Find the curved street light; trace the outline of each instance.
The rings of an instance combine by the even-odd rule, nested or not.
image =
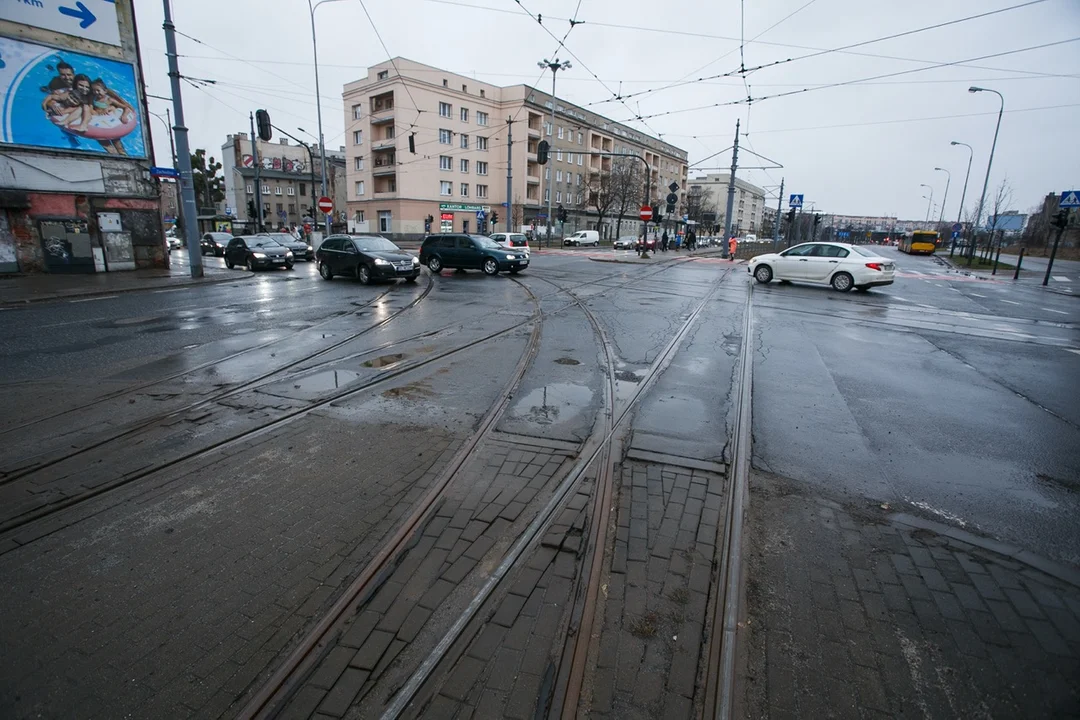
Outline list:
[[[939,167],[935,167],[933,170],[938,171],[946,172],[947,176],[947,182],[944,195],[942,199],[941,208],[941,212],[939,218],[939,225],[943,223],[943,217],[949,189],[951,182],[951,173],[946,169]]]
[[[557,71],[566,70],[572,67],[569,61],[560,62],[558,58],[551,62],[546,58],[537,63],[538,67],[552,70],[552,83],[551,132],[552,142],[556,139],[555,126],[556,96],[555,91]],[[553,173],[551,173],[546,183],[547,199],[546,238],[547,245],[550,246],[551,240],[552,216],[552,202],[554,194],[551,187]],[[549,158],[555,156],[553,147],[549,152]]]
[[[975,242],[977,238],[978,226],[984,206],[987,191],[994,153],[999,132],[1003,113],[1004,101],[1002,94],[995,90],[974,86],[969,88],[969,93],[986,92],[991,92],[999,96],[1000,105],[994,137],[991,150],[988,161],[984,184],[975,220],[973,241],[968,251],[969,266],[973,263]]]
[[[933,200],[933,186],[926,184],[920,184],[920,187],[925,187],[930,190],[930,194],[928,200],[928,205],[926,218],[925,222],[929,222],[930,213],[931,207]]]
[[[965,146],[969,151],[969,160],[963,188],[961,201],[958,210],[957,220],[956,222],[959,226],[962,221],[962,216],[964,205],[966,198],[966,192],[970,175],[973,156],[973,149],[969,144],[957,141],[951,141],[951,146]],[[950,257],[952,257],[956,243],[954,238],[950,250]]]

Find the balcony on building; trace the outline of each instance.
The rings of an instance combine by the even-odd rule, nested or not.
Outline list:
[[[388,177],[374,177],[373,188],[374,196],[378,199],[386,199],[396,197],[397,192],[396,181],[395,177],[392,176]]]
[[[382,125],[394,122],[394,94],[392,90],[370,98],[370,123],[374,126]]]
[[[530,137],[540,138],[542,133],[542,120],[540,115],[530,113],[529,116],[527,129],[529,138]]]
[[[377,177],[384,176],[391,176],[396,174],[397,170],[396,153],[379,153],[373,155],[372,169],[373,175]]]

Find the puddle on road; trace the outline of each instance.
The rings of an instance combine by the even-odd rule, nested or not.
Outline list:
[[[586,386],[561,383],[556,383],[533,390],[521,398],[511,410],[511,415],[541,425],[548,425],[571,418],[589,406],[594,392]]]
[[[300,379],[293,383],[293,389],[300,390],[304,392],[322,392],[341,388],[357,380],[361,376],[357,372],[346,370],[327,370]]]
[[[406,357],[404,354],[389,354],[364,362],[362,366],[372,368],[384,368],[400,362]]]
[[[388,389],[382,393],[383,397],[392,398],[402,398],[418,400],[434,397],[436,394],[429,384],[423,381],[418,381],[409,384]]]
[[[575,366],[582,364],[577,360],[572,358],[566,357],[562,357],[555,360],[554,362],[558,364],[565,365]]]
[[[623,370],[615,372],[615,378],[621,381],[633,383],[640,383],[641,379],[636,373],[632,371]]]

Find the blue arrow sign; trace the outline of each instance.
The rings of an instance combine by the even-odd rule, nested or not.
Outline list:
[[[789,207],[794,208],[799,208],[803,207],[804,194],[792,194],[789,198]]]
[[[80,27],[85,30],[97,20],[96,16],[81,2],[76,2],[76,9],[65,7],[59,7],[58,9],[61,14],[81,20]]]
[[[1080,207],[1080,191],[1076,190],[1063,192],[1060,198],[1059,207],[1068,209]]]

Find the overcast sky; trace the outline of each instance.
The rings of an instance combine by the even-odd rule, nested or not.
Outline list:
[[[1014,191],[1014,208],[1024,213],[1048,192],[1080,187],[1080,41],[1017,53],[1011,51],[1080,38],[1080,1],[1046,0],[984,17],[880,42],[867,41],[1020,5],[1024,0],[911,0],[891,3],[856,0],[756,0],[742,4],[737,0],[465,0],[364,0],[374,28],[359,0],[333,0],[316,9],[324,132],[330,148],[344,144],[342,85],[363,76],[368,66],[386,59],[376,28],[390,53],[501,85],[524,83],[550,88],[550,73],[542,78],[536,62],[544,58],[571,60],[575,67],[559,75],[558,95],[622,121],[645,117],[629,124],[688,150],[691,162],[712,170],[730,164],[731,151],[700,161],[731,146],[736,120],[742,120],[741,146],[773,160],[783,169],[741,170],[739,176],[764,187],[786,182],[786,192],[800,192],[820,211],[920,219],[927,215],[926,184],[934,186],[934,203],[940,208],[948,169],[953,174],[944,217],[956,219],[967,163],[967,149],[949,146],[951,139],[971,144],[975,151],[966,205],[978,203],[1000,102],[994,93],[967,93],[973,83],[1000,91],[1006,104],[990,182],[992,190],[1006,175]],[[185,0],[173,4],[176,28],[202,42],[178,37],[181,74],[218,81],[208,89],[182,86],[192,145],[219,155],[226,133],[248,130],[248,111],[263,106],[281,128],[317,130],[309,12],[305,0]],[[169,97],[161,2],[141,2],[136,6],[148,93]],[[612,102],[614,97],[732,71],[736,74]],[[170,164],[164,123],[152,121],[158,164]],[[772,165],[749,153],[740,153],[740,166]],[[150,110],[163,114],[169,102],[150,98]],[[739,63],[743,63],[752,104],[731,104],[748,97]],[[571,16],[579,20],[560,50],[557,43],[567,32]],[[902,73],[839,87],[821,86]],[[859,48],[800,58],[859,43]]]

